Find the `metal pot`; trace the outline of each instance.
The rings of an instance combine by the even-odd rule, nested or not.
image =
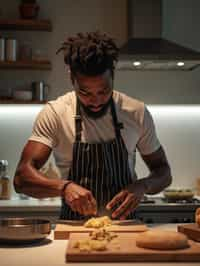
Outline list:
[[[39,81],[37,82],[32,82],[31,87],[32,88],[33,100],[42,101],[46,101],[47,99],[48,91],[49,87],[50,86],[43,81]]]
[[[6,243],[10,243],[14,244],[19,243],[31,243],[43,240],[45,238],[50,234],[51,230],[51,224],[49,220],[35,218],[31,218],[27,217],[29,218],[6,218],[0,219],[0,242]]]

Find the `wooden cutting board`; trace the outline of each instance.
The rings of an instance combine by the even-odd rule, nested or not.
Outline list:
[[[120,249],[116,248],[115,244],[109,244],[108,250],[104,251],[81,252],[77,249],[73,247],[75,242],[78,240],[83,239],[88,237],[88,233],[74,233],[70,234],[69,242],[67,247],[66,254],[66,261],[69,262],[170,262],[200,262],[200,243],[189,240],[190,247],[185,249],[177,250],[153,250],[136,247],[135,238],[138,233],[126,233],[120,232],[118,237],[120,245]]]
[[[200,228],[196,223],[192,223],[190,224],[178,225],[177,230],[180,232],[185,233],[183,234],[187,235],[187,237],[196,241],[200,242]]]
[[[63,239],[69,239],[70,233],[79,233],[84,232],[82,233],[90,232],[94,230],[93,228],[86,228],[82,225],[63,224],[57,224],[54,231],[54,239],[58,239],[56,240]],[[127,224],[125,225],[112,225],[106,228],[110,231],[115,232],[143,232],[149,229],[148,228],[145,224]]]

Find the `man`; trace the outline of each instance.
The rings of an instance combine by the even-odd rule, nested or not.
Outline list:
[[[108,36],[99,32],[81,33],[67,39],[59,50],[64,52],[64,60],[68,67],[74,90],[65,94],[54,101],[50,101],[39,114],[35,122],[32,135],[25,146],[15,174],[14,183],[16,191],[38,198],[62,196],[62,205],[60,219],[82,219],[96,214],[100,208],[106,208],[111,210],[113,218],[124,219],[133,218],[135,209],[145,194],[154,194],[160,192],[171,183],[171,172],[164,151],[157,138],[152,118],[144,104],[113,89],[115,64],[118,58],[118,49],[113,40]],[[62,179],[47,179],[39,170],[48,159],[52,151],[54,152],[55,160],[61,175]],[[137,147],[150,172],[148,177],[137,179],[135,171],[135,153]]]

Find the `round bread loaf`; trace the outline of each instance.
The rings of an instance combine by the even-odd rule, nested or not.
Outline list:
[[[195,221],[198,225],[199,227],[200,225],[200,208],[197,208],[195,214]]]
[[[151,249],[165,250],[169,250],[182,249],[189,247],[188,239],[187,238],[184,234],[177,232],[166,230],[157,229],[153,229],[139,234],[138,235],[136,239],[136,245],[139,247]]]

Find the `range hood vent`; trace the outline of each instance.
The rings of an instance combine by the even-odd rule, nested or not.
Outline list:
[[[117,69],[126,70],[192,70],[200,65],[200,53],[163,38],[161,37],[162,29],[162,0],[127,0],[128,20],[128,30],[129,40],[120,49],[119,61],[117,64]]]

